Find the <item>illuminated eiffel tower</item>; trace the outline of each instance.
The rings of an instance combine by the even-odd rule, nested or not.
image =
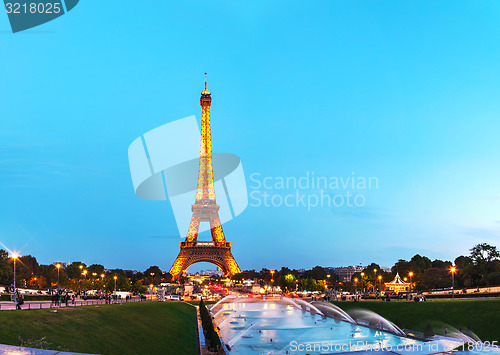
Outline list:
[[[211,133],[210,118],[211,94],[207,89],[206,72],[205,74],[205,90],[201,93],[200,104],[202,108],[202,121],[200,151],[199,168],[196,197],[195,202],[191,208],[192,216],[186,239],[180,243],[180,252],[170,270],[173,280],[177,279],[191,265],[198,262],[207,262],[215,264],[221,269],[225,276],[230,276],[241,272],[231,252],[231,243],[226,241],[221,225],[218,211],[220,207],[216,203],[213,177],[212,160]],[[212,241],[197,241],[200,222],[210,222]]]

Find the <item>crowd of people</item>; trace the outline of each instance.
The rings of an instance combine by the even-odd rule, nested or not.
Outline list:
[[[71,290],[67,289],[51,289],[47,292],[51,297],[51,308],[65,306],[75,306],[76,300],[87,301],[88,297],[87,293],[79,291],[75,293]],[[122,296],[117,294],[101,292],[102,293],[93,294],[92,298],[102,301],[104,300],[105,304],[109,304],[121,302]],[[20,293],[18,288],[14,293],[13,288],[10,294],[14,296],[11,298],[15,303],[17,310],[21,310],[25,300],[24,296]],[[132,301],[132,295],[125,295],[125,302]],[[142,301],[146,300],[146,296],[142,294],[139,294],[139,300]]]

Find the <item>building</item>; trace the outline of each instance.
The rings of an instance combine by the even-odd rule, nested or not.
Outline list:
[[[357,272],[362,272],[362,270],[366,267],[360,266],[348,266],[346,267],[338,267],[332,268],[333,272],[338,276],[339,280],[343,282],[347,282],[351,281],[352,276]]]

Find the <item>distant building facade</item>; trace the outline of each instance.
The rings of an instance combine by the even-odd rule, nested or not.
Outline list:
[[[362,272],[362,270],[366,267],[362,266],[349,266],[345,267],[336,267],[332,268],[333,272],[338,276],[339,280],[343,282],[347,282],[351,281],[351,279],[354,273],[358,272]]]

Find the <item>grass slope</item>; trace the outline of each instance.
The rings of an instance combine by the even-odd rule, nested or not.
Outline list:
[[[194,307],[181,303],[140,302],[136,303],[118,304],[59,309],[56,314],[48,310],[0,311],[0,343],[12,345],[20,345],[19,335],[25,340],[30,339],[37,340],[43,338],[52,344],[51,349],[99,354],[197,354],[196,325],[196,313]]]
[[[420,302],[394,301],[389,302],[375,301],[367,301],[355,303],[351,302],[332,302],[345,310],[356,308],[370,310],[381,315],[387,319],[394,322],[398,316],[403,327],[416,330],[423,331],[427,323],[430,322],[436,333],[450,325],[458,329],[461,328],[465,330],[469,327],[482,341],[500,341],[500,299],[489,299],[487,300],[461,300],[453,301],[449,300]]]

